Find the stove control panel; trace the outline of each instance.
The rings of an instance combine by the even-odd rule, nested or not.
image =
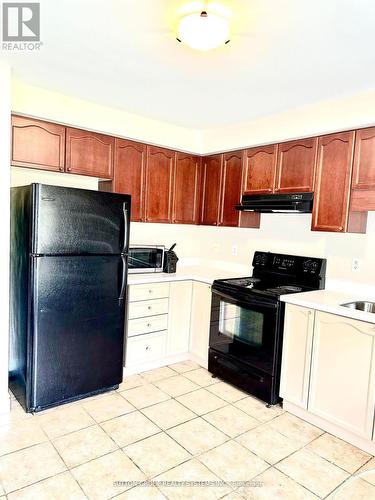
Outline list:
[[[275,272],[279,274],[285,274],[299,276],[317,276],[325,277],[326,259],[281,254],[277,254],[269,252],[260,252],[256,251],[252,263],[255,270],[267,272]]]

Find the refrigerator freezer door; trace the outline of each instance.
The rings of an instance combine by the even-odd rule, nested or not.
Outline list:
[[[38,184],[34,184],[34,222],[32,253],[42,255],[120,254],[128,252],[130,210],[130,196],[118,194]]]
[[[78,257],[62,256],[32,257],[33,280],[32,357],[32,383],[29,409],[36,410],[93,392],[117,385],[122,381],[125,306],[124,283],[125,276],[123,270],[126,263],[126,256],[84,256]]]

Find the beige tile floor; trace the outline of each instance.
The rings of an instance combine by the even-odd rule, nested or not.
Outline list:
[[[192,362],[187,361],[126,378],[117,391],[76,402],[34,415],[25,414],[13,396],[9,423],[0,423],[0,500],[79,500],[84,498],[103,500],[112,498],[133,500],[162,499],[219,499],[232,500],[255,499],[304,499],[328,498],[334,500],[375,499],[375,458],[360,450],[283,411],[281,407],[266,408],[264,403],[211,376],[207,371]],[[143,480],[156,481],[151,486],[141,486]],[[194,485],[187,486],[183,481],[195,481]],[[202,486],[202,481],[211,481],[210,486]],[[165,481],[180,482],[171,486]]]

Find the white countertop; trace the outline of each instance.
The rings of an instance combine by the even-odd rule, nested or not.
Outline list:
[[[375,287],[371,286],[359,286],[355,283],[343,282],[332,282],[326,285],[333,287],[327,289],[281,296],[281,300],[284,302],[343,316],[375,324],[375,314],[351,309],[342,306],[341,304],[350,302],[367,300],[375,302]],[[215,279],[221,279],[247,276],[250,274],[243,271],[235,270],[224,265],[217,267],[213,267],[198,265],[187,266],[179,266],[176,273],[137,273],[128,275],[128,285],[191,280],[208,284],[212,284]]]
[[[331,290],[327,289],[280,296],[283,302],[318,310],[375,324],[375,313],[368,313],[343,307],[341,304],[357,301],[370,301],[375,302],[375,294],[368,291],[361,291],[359,287],[357,290],[354,284],[351,288],[348,283],[342,290],[348,289],[348,292],[344,291]]]
[[[128,285],[162,282],[180,281],[189,280],[197,281],[208,284],[212,284],[215,279],[220,279],[247,276],[246,274],[227,269],[201,266],[179,266],[176,273],[140,273],[128,274]]]

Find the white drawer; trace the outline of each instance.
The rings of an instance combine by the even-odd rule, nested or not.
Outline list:
[[[166,335],[165,331],[142,336],[130,338],[127,342],[126,353],[126,367],[150,361],[161,358],[165,355]]]
[[[131,337],[158,331],[166,330],[168,326],[168,314],[163,314],[165,315],[152,316],[145,318],[132,319],[128,320],[128,337]]]
[[[129,302],[140,301],[144,300],[165,298],[169,297],[169,282],[167,283],[155,283],[136,285],[129,285]]]
[[[140,318],[144,317],[157,315],[164,314],[168,314],[168,298],[163,298],[165,299],[160,299],[144,301],[133,302],[129,303],[128,312],[128,319]]]

